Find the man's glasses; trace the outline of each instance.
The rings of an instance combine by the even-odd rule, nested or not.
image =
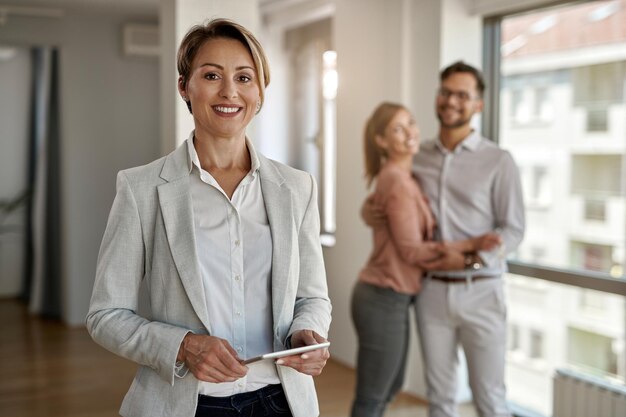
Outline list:
[[[444,88],[440,88],[437,92],[438,97],[445,99],[449,99],[455,95],[458,101],[464,103],[468,101],[476,99],[478,97],[470,94],[464,91],[452,91],[448,89]]]

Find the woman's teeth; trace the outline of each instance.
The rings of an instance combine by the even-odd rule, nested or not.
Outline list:
[[[216,106],[214,107],[216,111],[226,113],[234,113],[240,110],[236,107],[228,107]]]

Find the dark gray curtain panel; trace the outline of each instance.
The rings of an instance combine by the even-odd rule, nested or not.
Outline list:
[[[28,211],[24,285],[21,298],[28,301],[30,312],[51,318],[61,318],[62,281],[61,276],[60,171],[59,80],[59,53],[54,47],[34,47],[32,51],[32,74],[30,142],[28,176],[31,193],[28,206]]]

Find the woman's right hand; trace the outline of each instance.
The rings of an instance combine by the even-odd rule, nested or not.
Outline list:
[[[361,209],[361,216],[364,221],[368,226],[373,228],[383,226],[385,225],[387,220],[384,208],[376,200],[374,192],[368,196],[364,202]]]
[[[217,337],[205,335],[196,335],[189,332],[182,341],[176,361],[184,362],[191,373],[199,380],[212,383],[231,382],[241,378],[247,374],[248,368],[242,364],[236,352],[226,340]]]
[[[502,244],[502,240],[501,236],[497,233],[494,232],[490,232],[473,239],[472,238],[474,247],[472,251],[490,251]]]

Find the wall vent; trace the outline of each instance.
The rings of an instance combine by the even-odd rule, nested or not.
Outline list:
[[[124,25],[123,30],[123,51],[125,56],[149,56],[158,57],[160,54],[160,43],[159,26],[156,24],[147,24],[129,23]]]

